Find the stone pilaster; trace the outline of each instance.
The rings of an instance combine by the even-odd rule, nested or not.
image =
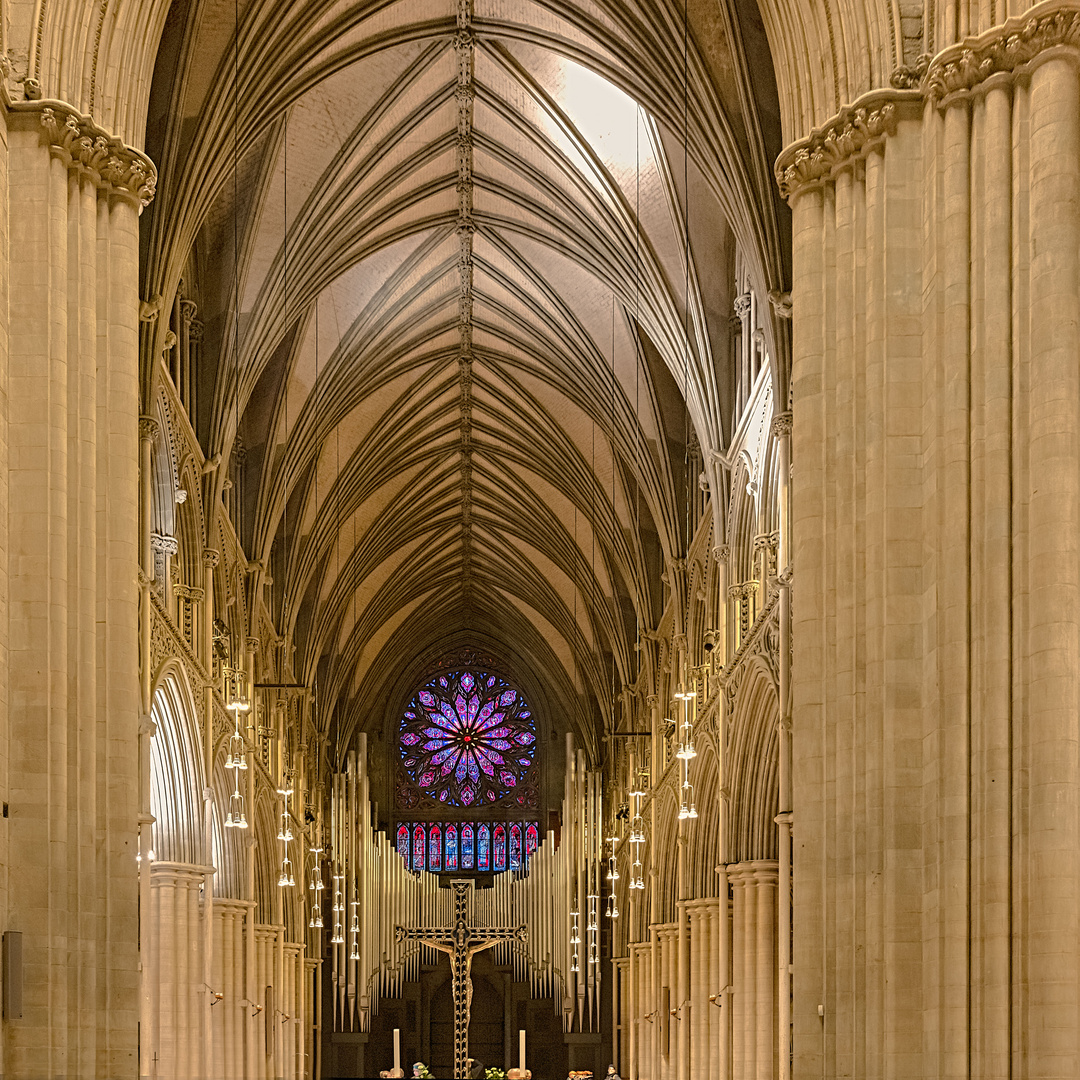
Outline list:
[[[156,1044],[151,1055],[153,1062],[151,1074],[165,1080],[189,1080],[205,1075],[201,1066],[201,1050],[206,1034],[204,1023],[211,989],[205,985],[203,966],[203,944],[200,891],[212,868],[182,863],[155,862],[151,869],[152,927],[158,961],[156,985],[154,989]]]
[[[794,1011],[795,1080],[826,1075],[1053,1077],[1075,1074],[1080,1052],[1080,771],[1076,718],[1080,703],[1080,563],[1075,542],[1080,508],[1080,264],[1080,11],[1070,4],[1044,4],[933,57],[912,89],[874,91],[780,156],[778,175],[793,209],[793,559],[798,575],[793,617]]]
[[[775,1080],[779,1072],[777,1022],[776,920],[777,864],[770,860],[756,860],[729,865],[728,878],[732,888],[732,930],[733,952],[732,982],[733,1076],[750,1080]]]
[[[2,751],[10,773],[7,865],[19,866],[18,886],[6,901],[5,927],[23,932],[25,987],[23,1019],[5,1032],[2,1070],[28,1080],[59,1076],[127,1076],[137,1074],[138,964],[139,683],[138,590],[139,560],[138,211],[153,191],[153,168],[147,160],[60,103],[21,103],[4,114],[0,149],[7,312],[0,348],[8,350],[3,389],[4,430],[0,433],[2,494],[17,546],[0,543],[11,585],[3,670],[10,679],[10,716]]]

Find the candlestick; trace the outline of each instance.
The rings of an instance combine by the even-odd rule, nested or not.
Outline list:
[[[526,1066],[526,1033],[524,1029],[519,1029],[519,1068],[524,1076]]]
[[[393,1028],[393,1035],[394,1059],[394,1065],[395,1075],[400,1076],[400,1028]]]

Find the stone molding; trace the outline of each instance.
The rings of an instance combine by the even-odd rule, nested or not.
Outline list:
[[[156,191],[157,171],[151,159],[140,151],[130,147],[98,126],[90,117],[82,114],[66,103],[56,100],[11,103],[8,107],[13,115],[37,116],[44,143],[52,155],[62,161],[69,168],[89,177],[99,190],[128,200],[140,209],[151,203]]]
[[[165,885],[184,885],[190,888],[196,888],[202,885],[207,877],[213,875],[217,869],[211,865],[194,864],[155,860],[151,865],[151,886],[158,887]]]
[[[921,109],[923,95],[920,90],[877,89],[863,95],[852,104],[844,107],[835,117],[803,139],[785,148],[778,157],[775,168],[776,179],[782,196],[787,199],[810,187],[828,180],[838,170],[864,157],[883,142],[887,136],[894,134],[902,112],[913,107]]]
[[[139,434],[140,440],[152,442],[156,440],[160,430],[160,425],[156,418],[146,415],[139,416]]]
[[[177,537],[152,532],[150,537],[151,547],[153,550],[171,556],[176,556],[179,550]]]
[[[750,860],[742,862],[727,864],[728,883],[736,887],[743,885],[762,885],[777,886],[779,878],[779,863],[775,860]]]
[[[930,62],[923,85],[930,100],[937,104],[951,95],[970,91],[994,74],[1003,73],[1012,74],[1029,63],[1042,53],[1059,46],[1080,47],[1080,5],[1053,2],[1038,5],[979,36],[966,39],[943,50]]]
[[[868,91],[806,137],[786,147],[777,158],[774,171],[782,197],[788,200],[805,190],[828,181],[838,171],[865,157],[893,134],[902,115],[918,116],[926,102],[940,108],[957,95],[969,94],[993,75],[1013,76],[1042,55],[1061,47],[1080,51],[1080,3],[1050,0],[979,35],[947,47],[932,58],[921,56],[915,66],[896,70],[892,87]]]

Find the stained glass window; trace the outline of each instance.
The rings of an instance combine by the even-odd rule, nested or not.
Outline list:
[[[470,822],[443,822],[422,824],[401,823],[396,830],[396,849],[410,869],[437,873],[463,871],[497,872],[522,869],[539,846],[538,822],[506,822],[493,824]]]
[[[453,824],[447,826],[446,830],[445,849],[445,870],[450,871],[457,870],[458,862],[458,842],[457,829]]]
[[[468,807],[494,803],[521,785],[533,763],[536,743],[536,728],[531,712],[520,693],[499,676],[486,672],[465,670],[437,675],[417,693],[403,713],[399,734],[402,762],[411,779],[428,795],[452,806]]]

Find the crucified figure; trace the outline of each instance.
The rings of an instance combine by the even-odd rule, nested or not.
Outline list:
[[[448,955],[451,964],[454,1007],[454,1076],[463,1079],[467,1073],[466,1063],[468,1055],[468,1032],[472,995],[471,964],[474,955],[504,940],[526,941],[526,928],[522,925],[515,927],[470,928],[468,917],[468,898],[472,883],[468,880],[456,880],[451,883],[454,890],[455,919],[453,928],[418,927],[414,928],[395,927],[396,941],[418,941]]]

